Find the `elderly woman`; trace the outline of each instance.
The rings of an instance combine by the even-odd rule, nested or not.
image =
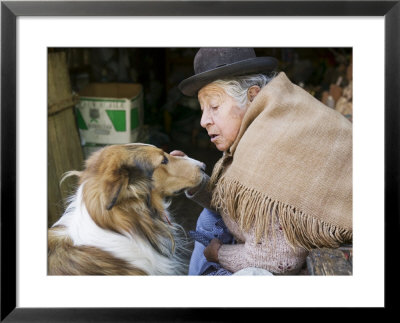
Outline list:
[[[181,82],[179,88],[187,96],[197,95],[202,111],[201,126],[207,130],[211,141],[224,154],[214,167],[211,179],[206,176],[200,186],[185,194],[204,208],[197,222],[196,231],[191,233],[196,240],[189,268],[189,275],[228,275],[246,268],[258,268],[274,274],[296,274],[303,267],[309,249],[323,247],[336,247],[352,239],[352,130],[351,123],[335,111],[325,106],[306,92],[290,82],[283,72],[271,78],[271,73],[277,65],[276,59],[269,57],[256,57],[254,50],[249,48],[200,48],[194,59],[195,75]],[[173,155],[185,154],[174,150]]]

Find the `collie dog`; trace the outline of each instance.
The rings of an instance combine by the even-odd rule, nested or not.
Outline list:
[[[129,144],[108,146],[92,154],[86,162],[84,171],[70,171],[66,176],[76,175],[80,178],[77,191],[70,199],[64,215],[48,230],[48,275],[174,275],[183,274],[186,269],[182,259],[182,239],[178,238],[181,227],[171,223],[166,198],[178,194],[186,189],[197,186],[202,182],[205,164],[186,157],[172,156],[153,146],[142,144]]]

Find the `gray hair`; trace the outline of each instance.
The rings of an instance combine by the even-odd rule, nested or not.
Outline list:
[[[264,74],[251,74],[253,75],[240,76],[228,79],[217,80],[211,83],[220,87],[238,103],[241,108],[243,108],[247,105],[248,101],[247,92],[250,87],[256,85],[262,88],[270,81],[272,80],[275,74],[269,76]]]

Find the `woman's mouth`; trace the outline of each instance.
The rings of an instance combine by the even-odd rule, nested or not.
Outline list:
[[[212,134],[210,135],[211,141],[212,142],[214,142],[219,136],[220,135]]]

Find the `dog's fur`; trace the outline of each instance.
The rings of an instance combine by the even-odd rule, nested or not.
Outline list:
[[[71,198],[64,214],[48,231],[48,275],[172,275],[184,273],[185,267],[180,258],[178,231],[179,226],[170,222],[165,198],[201,184],[203,176],[204,164],[186,157],[172,156],[153,146],[141,144],[129,144],[108,146],[93,154],[86,162],[85,168],[82,172],[72,171],[66,176],[75,175],[79,176],[79,186],[76,192]]]

